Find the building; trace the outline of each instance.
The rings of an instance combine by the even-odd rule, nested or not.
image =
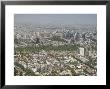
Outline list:
[[[80,46],[79,51],[80,56],[84,56],[85,52],[84,54],[84,49],[85,48],[81,47]]]

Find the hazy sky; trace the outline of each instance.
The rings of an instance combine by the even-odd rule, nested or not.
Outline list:
[[[15,23],[23,23],[38,24],[48,24],[52,23],[57,24],[83,24],[81,25],[86,24],[95,24],[96,26],[97,22],[97,15],[95,14],[15,14],[14,19]]]

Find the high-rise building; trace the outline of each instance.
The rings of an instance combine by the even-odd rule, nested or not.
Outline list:
[[[85,48],[81,47],[79,49],[79,54],[82,56],[84,56],[84,49]]]

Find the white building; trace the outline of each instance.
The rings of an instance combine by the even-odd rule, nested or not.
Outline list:
[[[85,48],[81,47],[79,49],[79,54],[82,56],[84,56],[84,49]]]

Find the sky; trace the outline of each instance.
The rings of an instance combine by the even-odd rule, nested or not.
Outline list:
[[[14,17],[14,22],[17,23],[22,23],[37,24],[52,24],[50,23],[55,24],[83,24],[81,25],[89,24],[96,25],[97,23],[97,15],[95,14],[15,14]]]

